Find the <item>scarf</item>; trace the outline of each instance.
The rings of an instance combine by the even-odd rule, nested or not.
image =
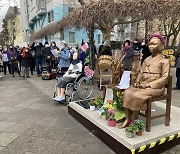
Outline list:
[[[130,47],[131,46],[124,46],[122,52],[123,55],[125,55],[127,51]]]

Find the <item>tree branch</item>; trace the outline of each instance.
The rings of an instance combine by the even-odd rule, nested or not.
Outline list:
[[[85,0],[78,0],[78,1],[81,5],[85,5],[87,4],[83,1]]]

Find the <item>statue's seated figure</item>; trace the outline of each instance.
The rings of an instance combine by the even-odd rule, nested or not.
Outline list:
[[[125,90],[123,98],[123,105],[125,108],[126,119],[124,123],[118,127],[122,128],[126,127],[131,119],[134,120],[138,118],[139,112],[140,111],[146,111],[147,107],[147,100],[152,97],[155,96],[159,96],[163,94],[165,89],[165,85],[167,84],[170,70],[170,64],[169,59],[164,56],[161,52],[164,48],[165,44],[165,40],[161,35],[157,34],[154,34],[150,36],[149,43],[149,48],[152,54],[152,55],[147,58],[143,63],[141,67],[140,72],[133,86]],[[132,118],[131,115],[131,110],[132,112]]]

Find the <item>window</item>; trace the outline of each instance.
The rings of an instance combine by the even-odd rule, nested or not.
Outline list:
[[[98,44],[101,44],[100,40],[101,42],[101,36],[102,35],[98,34]]]
[[[75,43],[75,32],[69,32],[69,43]]]
[[[60,40],[64,40],[64,31],[60,31]]]
[[[68,7],[68,13],[72,12],[74,9],[75,8]]]
[[[49,12],[48,13],[48,23],[50,23],[54,21],[54,14],[53,10]]]

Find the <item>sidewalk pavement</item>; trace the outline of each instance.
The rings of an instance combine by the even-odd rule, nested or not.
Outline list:
[[[93,154],[111,154],[115,153],[101,141],[78,122],[71,116],[67,113],[67,107],[56,103],[52,99],[54,87],[56,80],[43,80],[35,76],[33,76],[29,79],[24,80],[18,77],[13,78],[8,75],[3,77],[0,81],[0,89],[1,93],[0,102],[0,154],[40,154],[38,153],[47,154]],[[175,106],[180,107],[180,104],[178,98],[180,91],[173,91],[172,104]],[[179,145],[163,153],[164,154],[178,154],[180,150],[180,145]],[[99,91],[96,85],[94,85],[93,96],[97,96],[102,95],[102,91]],[[174,69],[172,69],[172,73],[174,77]],[[174,79],[173,84],[174,86],[175,81]]]

